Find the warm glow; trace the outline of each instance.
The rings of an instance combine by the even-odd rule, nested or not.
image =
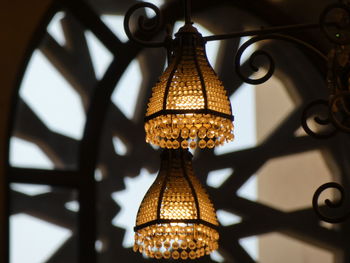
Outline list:
[[[181,226],[173,223],[171,224],[159,224],[150,226],[140,230],[135,235],[135,240],[134,251],[137,252],[144,253],[146,256],[159,259],[163,258],[167,259],[171,258],[176,259],[180,258],[184,260],[188,258],[195,259],[209,254],[218,248],[218,244],[217,242],[219,235],[217,231],[209,227],[199,224],[189,224],[185,226]]]
[[[148,121],[145,125],[146,137],[146,141],[159,146],[163,148],[174,149],[181,147],[185,149],[189,147],[193,149],[197,147],[204,148],[213,148],[216,146],[224,144],[225,141],[230,141],[234,139],[232,121],[228,119],[214,116],[210,114],[185,114],[191,116],[186,116],[183,114],[170,115],[160,116]]]
[[[135,240],[134,251],[138,251],[150,257],[160,258],[187,259],[187,258],[194,259],[210,253],[218,248],[218,242],[219,235],[216,229],[218,223],[213,205],[201,184],[195,176],[192,167],[190,153],[186,150],[168,150],[163,153],[161,168],[156,180],[148,191],[141,204],[137,215],[135,231]]]
[[[182,148],[212,148],[216,146],[224,144],[225,141],[230,141],[234,139],[231,106],[224,87],[211,66],[208,61],[205,52],[205,48],[199,33],[194,33],[195,28],[191,27],[191,36],[194,41],[180,45],[175,51],[172,62],[161,76],[152,91],[152,95],[149,101],[146,116],[145,130],[146,132],[146,141],[152,144],[157,145],[163,148],[173,149]],[[183,34],[188,38],[188,32]],[[181,33],[176,36],[181,39]]]

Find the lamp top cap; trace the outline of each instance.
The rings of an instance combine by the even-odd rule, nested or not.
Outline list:
[[[192,33],[201,35],[197,29],[198,28],[194,27],[192,22],[188,23],[187,23],[179,29],[179,31],[175,34],[178,35],[176,34],[187,33]]]

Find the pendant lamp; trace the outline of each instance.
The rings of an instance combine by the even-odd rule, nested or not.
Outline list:
[[[149,101],[145,119],[146,141],[162,148],[174,149],[181,148],[212,148],[222,144],[226,141],[230,141],[234,139],[233,130],[233,119],[230,102],[227,96],[226,90],[208,61],[205,50],[205,42],[202,36],[191,23],[186,23],[175,36],[174,47],[170,64],[165,71],[160,77],[158,82],[154,87],[152,91],[152,95]]]
[[[136,219],[134,252],[139,251],[149,257],[160,259],[162,258],[167,259],[195,259],[210,253],[218,248],[218,242],[219,235],[216,229],[219,225],[217,219],[214,207],[203,187],[195,176],[192,167],[192,157],[188,150],[180,149],[164,150],[162,154],[160,171],[155,181],[146,194],[141,204]]]

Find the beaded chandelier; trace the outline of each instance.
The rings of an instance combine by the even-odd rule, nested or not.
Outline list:
[[[191,154],[186,150],[181,149],[175,150],[163,150],[160,171],[155,181],[146,194],[140,206],[137,216],[135,229],[135,237],[134,252],[138,251],[150,257],[160,259],[162,258],[167,259],[171,258],[176,259],[195,259],[210,253],[218,248],[218,242],[219,235],[216,229],[218,225],[218,223],[213,205],[201,184],[195,176],[192,167]]]
[[[187,148],[213,148],[233,139],[233,119],[230,102],[224,87],[208,61],[205,50],[205,40],[192,23],[189,16],[189,1],[185,1],[187,4],[185,10],[185,24],[167,45],[169,65],[153,88],[145,118],[146,142],[165,148],[163,152],[159,174],[142,201],[136,218],[134,251],[155,259],[195,259],[210,253],[218,248],[219,235],[217,231],[218,223],[214,207],[203,187],[195,176],[192,167],[192,157]],[[146,43],[133,38],[128,27],[128,22],[132,12],[140,7],[150,7],[158,14],[157,8],[149,3],[139,3],[130,9],[125,16],[124,26],[129,37],[142,45]],[[153,47],[159,46],[154,43]]]
[[[216,146],[221,145],[226,141],[230,141],[234,139],[233,130],[233,119],[230,102],[224,87],[211,66],[208,61],[205,50],[205,42],[202,36],[191,23],[186,23],[178,32],[174,41],[175,47],[170,64],[161,76],[152,91],[152,95],[149,101],[145,119],[146,141],[162,148],[175,149],[180,148],[212,148]]]

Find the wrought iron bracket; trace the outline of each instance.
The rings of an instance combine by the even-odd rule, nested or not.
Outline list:
[[[132,6],[126,13],[124,19],[124,28],[125,32],[130,40],[136,43],[145,47],[165,47],[167,41],[159,42],[153,42],[144,40],[139,37],[135,36],[132,32],[130,28],[130,20],[132,16],[137,10],[145,8],[149,8],[153,10],[156,14],[153,19],[146,20],[144,16],[140,16],[138,20],[138,26],[139,34],[156,35],[162,28],[162,22],[163,20],[159,8],[153,4],[145,2],[141,2]]]
[[[151,19],[146,20],[144,16],[140,16],[138,19],[138,30],[136,34],[141,35],[150,35],[154,36],[161,31],[160,30],[165,28],[164,21],[162,17],[161,10],[153,4],[146,2],[140,2],[129,8],[125,15],[124,22],[124,29],[130,40],[136,42],[136,43],[145,47],[165,47],[169,46],[169,39],[167,38],[161,42],[152,42],[148,40],[147,41],[135,36],[130,28],[130,19],[136,11],[140,9],[149,8],[153,10],[156,15]],[[289,33],[302,30],[311,29],[318,29],[321,27],[329,39],[338,44],[342,39],[331,37],[326,28],[329,27],[343,28],[345,26],[339,22],[335,22],[329,23],[322,20],[322,23],[315,23],[297,24],[282,26],[265,28],[264,26],[259,29],[243,31],[217,35],[207,36],[203,37],[204,41],[212,41],[232,39],[248,36],[259,36],[271,34],[278,34]],[[184,0],[185,4],[184,13],[186,23],[191,23],[190,10],[190,0]],[[322,17],[326,17],[327,13],[331,11],[332,8],[338,8],[342,7],[348,11],[347,6],[342,4],[339,4],[330,6],[322,13]]]
[[[340,45],[350,44],[350,36],[348,31],[350,24],[343,16],[331,22],[327,22],[327,17],[336,9],[343,9],[350,18],[350,8],[346,4],[338,3],[329,6],[322,12],[319,23],[314,23],[296,24],[266,28],[264,27],[254,30],[241,31],[224,34],[208,36],[203,37],[204,41],[212,41],[232,39],[248,36],[259,36],[273,34],[285,34],[295,32],[302,30],[321,29],[322,31],[330,41],[336,44],[342,44]],[[161,31],[160,30],[165,28],[164,21],[162,17],[161,10],[153,4],[146,2],[142,2],[134,5],[127,10],[124,20],[124,29],[130,40],[136,42],[136,43],[146,47],[165,47],[169,46],[169,39],[167,38],[161,42],[154,42],[143,40],[141,38],[134,36],[130,27],[130,19],[137,10],[145,8],[150,8],[155,12],[155,16],[151,19],[146,20],[144,16],[140,16],[138,20],[138,29],[137,33],[140,35],[145,34],[154,36]],[[184,0],[184,9],[185,23],[191,23],[190,8],[190,0]],[[331,29],[336,29],[337,33],[333,35]]]

